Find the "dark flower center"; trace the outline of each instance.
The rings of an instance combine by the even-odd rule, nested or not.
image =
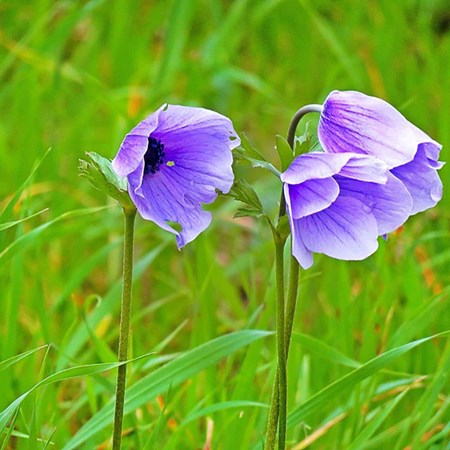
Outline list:
[[[164,144],[159,140],[153,137],[149,136],[147,150],[144,156],[144,160],[145,164],[144,169],[144,175],[149,173],[154,174],[159,171],[160,167],[163,162],[165,154],[164,149]]]

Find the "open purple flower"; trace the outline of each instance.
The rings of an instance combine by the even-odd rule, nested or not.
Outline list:
[[[352,91],[333,91],[328,96],[323,106],[318,129],[319,140],[325,152],[334,153],[344,153],[349,152],[373,156],[385,162],[393,174],[403,182],[414,200],[410,215],[434,207],[442,196],[442,183],[437,173],[443,164],[438,161],[439,154],[442,146],[412,124],[398,111],[388,103],[378,98]]]
[[[239,145],[240,141],[229,119],[215,112],[206,109],[173,105],[164,105],[129,132],[123,141],[117,154],[112,163],[113,168],[120,177],[127,177],[129,194],[141,216],[152,221],[164,229],[175,234],[179,249],[194,239],[211,223],[211,213],[203,210],[201,205],[213,202],[217,196],[217,189],[226,194],[230,189],[234,178],[232,170],[232,150]],[[176,231],[169,222],[177,222],[181,227],[181,231]]]
[[[361,260],[375,252],[378,246],[377,238],[398,228],[409,216],[412,205],[412,198],[402,182],[390,173],[386,164],[382,161],[371,156],[349,153],[313,153],[298,156],[281,176],[284,186],[284,192],[292,235],[292,243],[293,253],[303,268],[308,269],[313,263],[312,252],[322,253],[335,258],[345,260]]]

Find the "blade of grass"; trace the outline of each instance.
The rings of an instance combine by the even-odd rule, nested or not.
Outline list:
[[[450,335],[450,331],[448,331],[417,340],[396,348],[390,350],[374,358],[338,380],[332,383],[314,395],[303,404],[295,408],[288,416],[288,427],[292,427],[298,424],[303,420],[326,405],[333,398],[345,392],[363,380],[373,375],[383,368],[411,350],[433,339]]]
[[[274,334],[270,332],[258,330],[244,330],[231,333],[212,340],[192,350],[185,352],[182,356],[151,373],[128,388],[125,403],[125,414],[129,413],[152,399],[157,395],[162,393],[188,379],[200,371],[215,364],[220,359],[231,354],[257,340]],[[113,402],[109,402],[104,408],[87,422],[64,446],[62,450],[69,450],[77,448],[89,438],[96,434],[111,423],[113,411]]]

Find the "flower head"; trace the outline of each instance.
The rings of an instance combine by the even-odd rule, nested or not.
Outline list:
[[[230,189],[234,178],[232,170],[232,150],[239,145],[240,141],[229,119],[215,112],[206,109],[173,105],[164,105],[129,132],[124,139],[117,154],[112,163],[113,168],[120,177],[127,177],[129,194],[141,216],[145,219],[151,220],[162,228],[176,235],[178,249],[197,237],[211,223],[211,213],[203,210],[201,205],[213,202],[217,196],[217,189],[226,194]],[[181,231],[176,231],[169,222],[177,222],[181,227]]]
[[[443,164],[437,161],[442,146],[435,141],[411,123],[398,111],[392,106],[383,100],[353,91],[334,91],[329,94],[324,104],[319,123],[318,132],[319,140],[325,152],[334,153],[344,153],[349,152],[373,156],[385,162],[393,174],[403,182],[414,200],[410,215],[434,207],[442,196],[442,183],[437,173]]]
[[[361,260],[375,252],[378,246],[377,237],[397,229],[409,216],[412,205],[412,198],[402,182],[389,172],[386,163],[374,157],[355,153],[311,153],[298,156],[281,176],[284,186],[284,192],[292,236],[293,253],[303,268],[308,269],[313,263],[312,252],[322,253],[335,258],[346,260]]]

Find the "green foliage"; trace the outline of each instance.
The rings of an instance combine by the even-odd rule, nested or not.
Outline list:
[[[58,380],[51,378],[75,367],[107,367],[116,351],[120,282],[122,219],[120,209],[77,175],[78,159],[85,159],[90,171],[100,162],[85,157],[92,149],[108,161],[113,158],[125,134],[138,122],[165,102],[208,107],[230,117],[237,131],[247,131],[235,153],[237,181],[240,204],[225,197],[207,207],[214,213],[211,227],[179,253],[171,235],[142,220],[137,221],[131,357],[157,351],[155,356],[129,364],[129,410],[125,420],[124,449],[251,449],[262,444],[276,356],[274,338],[254,339],[259,330],[275,329],[273,251],[269,227],[257,215],[276,216],[282,183],[276,176],[288,163],[286,151],[281,166],[275,146],[280,150],[291,116],[303,104],[320,103],[332,89],[355,89],[384,98],[443,145],[442,160],[449,161],[450,135],[450,33],[448,29],[448,2],[419,0],[362,2],[351,0],[173,0],[161,2],[87,0],[83,2],[15,0],[1,3],[0,28],[0,287],[2,310],[0,321],[0,414],[29,390],[0,437],[0,448],[26,450],[61,448],[77,441],[81,450],[107,447],[111,429],[108,413],[114,393],[115,370]],[[450,229],[449,163],[441,170],[445,196],[436,209],[413,217],[365,262],[345,263],[317,255],[312,269],[301,273],[301,291],[289,364],[289,445],[294,449],[444,449],[449,437],[450,405],[448,376],[450,344],[446,336],[421,341],[449,329]],[[301,120],[294,154],[319,148],[315,134],[317,114]],[[251,217],[233,220],[239,207]]]
[[[262,168],[272,173],[278,177],[280,173],[271,163],[267,161],[263,155],[251,145],[248,139],[244,133],[241,134],[241,147],[234,151],[234,158],[237,163],[244,161],[249,162],[252,167],[257,168]]]
[[[228,195],[241,202],[245,204],[245,206],[238,208],[234,215],[235,218],[248,216],[251,217],[259,217],[264,215],[263,207],[261,202],[258,196],[254,190],[245,179],[236,179]]]
[[[132,209],[134,206],[127,192],[127,180],[119,177],[114,171],[112,167],[111,161],[101,156],[94,152],[87,152],[86,155],[89,159],[88,161],[80,159],[78,168],[80,176],[88,179],[91,184],[100,191],[112,198],[118,201],[121,206],[126,209]]]
[[[287,141],[284,137],[280,135],[276,135],[276,149],[280,158],[282,171],[285,171],[289,166],[292,161],[294,156],[294,152]]]

